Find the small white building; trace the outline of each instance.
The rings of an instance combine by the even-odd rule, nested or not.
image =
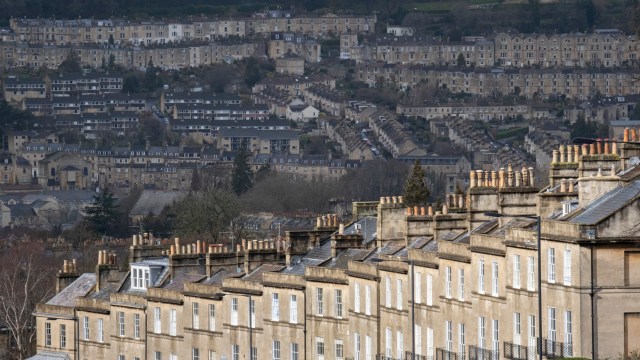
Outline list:
[[[413,36],[414,33],[414,29],[410,27],[396,26],[387,25],[387,34],[392,34],[396,36]]]
[[[319,115],[319,110],[312,106],[305,104],[295,104],[291,103],[287,108],[286,113],[286,118],[293,121],[300,122],[308,122],[317,119]]]

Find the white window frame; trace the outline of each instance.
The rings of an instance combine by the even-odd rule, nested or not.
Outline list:
[[[499,293],[499,273],[498,264],[495,260],[493,263],[492,261],[492,284],[491,295],[495,297],[497,297]]]
[[[572,280],[572,276],[571,271],[572,273],[571,250],[569,249],[565,249],[564,252],[564,262],[563,280],[563,284],[566,286],[571,286]]]
[[[281,358],[281,356],[280,341],[276,340],[273,340],[272,343],[272,360],[280,360]]]
[[[556,309],[557,308],[552,307],[548,307],[548,340],[551,341],[556,341],[557,336]]]
[[[402,279],[396,279],[396,306],[397,310],[403,310],[403,306]]]
[[[492,360],[498,360],[499,350],[500,350],[499,333],[499,320],[495,319],[492,322]]]
[[[573,353],[573,345],[572,347],[573,341],[573,329],[572,312],[569,310],[564,310],[564,341],[566,345],[566,349],[568,350],[568,354],[564,354],[572,357]]]
[[[192,305],[192,329],[199,329],[199,303],[195,302],[193,302]]]
[[[360,313],[360,288],[359,283],[356,282],[354,285],[354,312],[356,313]]]
[[[465,299],[465,282],[464,269],[459,267],[458,272],[458,300],[460,301],[464,301]]]
[[[459,359],[461,360],[465,360],[466,350],[465,348],[466,344],[465,324],[464,323],[460,323],[458,329],[459,327],[458,347],[458,351]]]
[[[519,345],[521,344],[521,314],[518,312],[514,312],[513,321],[513,340],[514,344]]]
[[[89,341],[90,339],[90,325],[89,318],[88,316],[84,316],[83,319],[83,340],[85,340]]]
[[[370,335],[366,335],[365,338],[365,360],[372,360],[372,339]]]
[[[322,337],[316,337],[315,340],[315,347],[316,359],[321,360],[323,360],[325,355],[325,345],[324,338]]]
[[[420,304],[421,302],[421,273],[417,272],[414,272],[414,292],[415,294],[414,299],[415,303]]]
[[[290,296],[290,311],[289,322],[293,324],[297,324],[297,318],[298,313],[297,304],[297,295],[293,294],[291,295]]]
[[[399,359],[403,359],[404,357],[404,338],[403,333],[399,330],[397,331],[396,332],[396,358]]]
[[[354,360],[360,360],[361,358],[361,341],[359,333],[355,332],[354,333]]]
[[[249,309],[250,313],[249,320],[249,324],[248,324],[250,328],[255,328],[256,326],[256,308],[255,299],[250,299],[249,302]]]
[[[520,273],[520,269],[521,263],[519,254],[514,254],[513,259],[513,282],[512,286],[516,289],[520,289],[521,285],[520,278],[521,277]]]
[[[429,306],[433,306],[433,275],[431,274],[427,274],[426,283],[426,288],[427,286],[426,293],[426,305]]]
[[[392,348],[393,339],[392,338],[392,332],[391,328],[387,327],[386,329],[385,327],[385,355],[386,359],[391,358]]]
[[[272,294],[271,319],[273,321],[279,321],[279,313],[280,315],[279,308],[279,295],[278,293],[274,293]]]
[[[209,331],[215,331],[216,327],[215,310],[215,304],[209,304],[208,307],[208,311],[209,319],[208,323]]]
[[[452,321],[446,319],[445,324],[445,344],[446,350],[450,352],[453,351],[453,336]]]
[[[536,290],[535,279],[535,259],[532,255],[528,257],[527,276],[527,290],[530,291],[534,291]]]
[[[154,310],[154,333],[159,334],[161,333],[161,311],[160,307],[155,307]]]
[[[344,347],[343,340],[339,339],[336,339],[335,342],[335,356],[337,360],[340,360],[344,358]]]
[[[169,335],[172,336],[176,336],[177,334],[177,309],[176,309],[171,308],[169,312]]]
[[[486,337],[486,321],[485,317],[481,316],[478,316],[478,347],[485,349]]]
[[[121,311],[117,313],[118,319],[118,332],[120,337],[124,337],[126,333],[125,323],[126,317],[125,318],[125,313]]]
[[[335,317],[341,319],[343,316],[343,307],[342,294],[342,290],[340,289],[336,289],[335,292]]]
[[[388,275],[385,279],[385,304],[387,308],[391,308],[392,306],[392,300],[391,279]]]
[[[200,357],[199,348],[193,347],[192,350],[192,360],[199,360]]]
[[[446,266],[445,269],[445,296],[447,299],[451,299],[452,293],[451,295],[452,289],[452,270],[450,266]]]
[[[51,323],[49,322],[45,322],[45,347],[51,347],[52,345],[52,334]]]
[[[236,344],[232,344],[231,347],[231,360],[240,360],[239,353],[239,345]]]
[[[547,255],[547,261],[548,267],[547,272],[548,272],[547,276],[549,284],[550,283],[555,283],[556,281],[556,267],[555,269],[556,264],[555,253],[555,249],[553,248],[548,248]]]
[[[104,342],[104,321],[102,318],[98,318],[97,321],[97,339],[100,343]]]
[[[290,359],[293,360],[299,360],[299,348],[297,343],[291,343],[290,346]]]
[[[59,336],[60,348],[66,348],[66,324],[60,324],[59,329]]]
[[[484,279],[485,275],[484,270],[485,272],[484,265],[484,260],[480,259],[478,263],[479,264],[478,275],[478,293],[480,294],[484,294],[485,292]]]
[[[316,287],[316,315],[319,316],[323,316],[324,314],[324,295],[323,288],[318,287],[317,289]]]
[[[232,298],[231,301],[231,306],[230,323],[233,327],[238,325],[238,298]],[[232,347],[234,346],[238,346],[236,345],[232,345]]]
[[[528,318],[528,344],[529,348],[534,348],[534,350],[537,345],[536,332],[536,319],[535,315],[529,315]]]
[[[136,339],[140,339],[140,315],[139,313],[135,313],[134,316],[134,338]]]
[[[365,315],[371,315],[371,288],[369,285],[365,285]]]

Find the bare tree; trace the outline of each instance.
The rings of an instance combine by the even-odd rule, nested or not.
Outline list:
[[[36,325],[35,318],[32,314],[36,304],[46,301],[53,293],[53,272],[45,259],[43,250],[40,246],[33,244],[25,244],[6,251],[0,259],[0,322],[4,323],[15,346],[10,352],[9,358],[21,360],[25,359],[35,351]]]

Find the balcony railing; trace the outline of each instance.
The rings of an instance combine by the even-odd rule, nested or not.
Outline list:
[[[427,356],[416,354],[415,356],[415,360],[434,360],[433,357],[434,356]],[[412,358],[413,353],[409,351],[406,351],[405,354],[405,359],[403,360],[414,360],[413,356]]]
[[[499,360],[499,351],[496,351],[488,349],[481,348],[473,345],[469,345],[469,360]]]
[[[508,342],[504,342],[504,356],[506,359],[517,360],[524,360],[531,359],[535,358],[536,350],[536,346],[529,347]]]
[[[454,352],[441,348],[436,348],[436,360],[458,360],[458,354]]]
[[[573,357],[573,348],[572,343],[564,343],[544,338],[542,340],[542,354],[548,358],[554,358]]]

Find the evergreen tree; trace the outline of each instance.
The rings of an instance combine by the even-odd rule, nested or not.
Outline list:
[[[430,191],[426,185],[424,171],[420,165],[419,161],[416,160],[412,168],[406,183],[404,195],[404,203],[408,206],[425,205],[430,195]]]
[[[94,196],[94,202],[86,209],[87,219],[91,224],[96,233],[106,235],[112,231],[118,219],[119,215],[115,202],[115,196],[106,188],[104,188],[99,195]]]
[[[232,176],[232,187],[234,191],[238,196],[244,193],[250,189],[252,185],[252,172],[249,166],[248,161],[249,154],[246,147],[242,146],[239,151],[235,158]]]

